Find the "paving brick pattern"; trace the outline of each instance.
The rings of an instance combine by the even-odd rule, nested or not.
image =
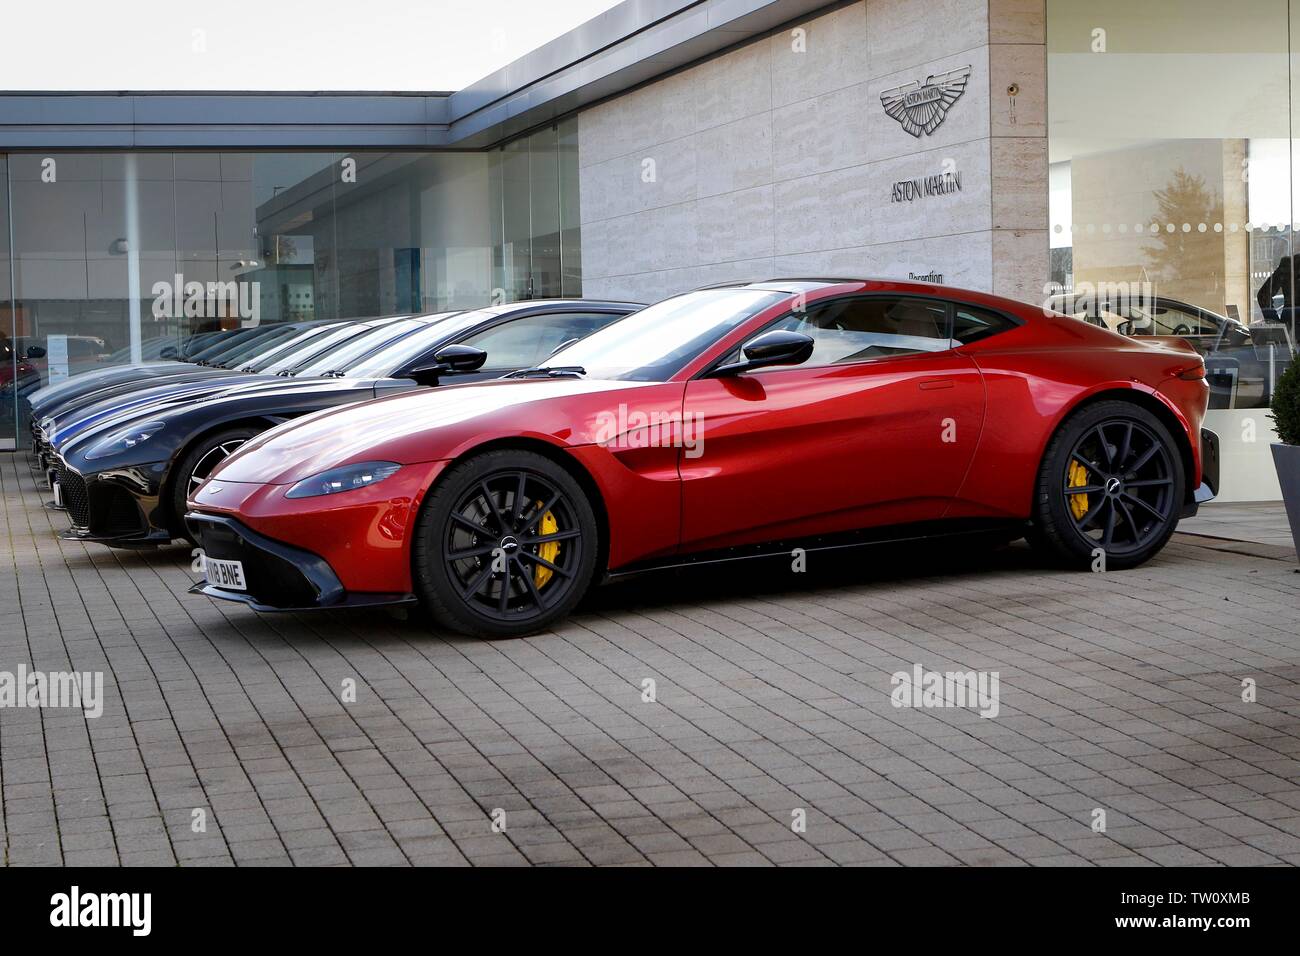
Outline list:
[[[1300,576],[1291,560],[1205,548],[1181,536],[1149,567],[1122,573],[1066,573],[1039,569],[1023,546],[974,555],[948,544],[925,555],[858,554],[831,568],[815,554],[805,575],[784,570],[659,576],[604,590],[554,632],[523,640],[488,642],[438,634],[384,612],[273,616],[183,593],[194,578],[187,549],[131,553],[56,539],[65,517],[47,510],[25,456],[0,455],[0,669],[104,671],[105,711],[97,720],[70,709],[0,708],[0,838],[7,864],[313,865],[317,864],[1116,865],[1300,864]],[[913,667],[1000,672],[1000,714],[986,720],[970,709],[894,708],[889,675]],[[1242,701],[1242,679],[1256,680],[1257,701]],[[1106,810],[1106,832],[1093,832],[1094,809]],[[356,681],[355,703],[341,700],[345,680]],[[656,701],[643,702],[644,679],[655,680]],[[805,811],[806,832],[791,829],[795,810]],[[195,809],[205,812],[207,832],[194,832]],[[493,832],[496,809],[505,810],[505,832]]]

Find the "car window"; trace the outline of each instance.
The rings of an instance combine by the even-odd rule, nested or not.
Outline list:
[[[405,319],[385,324],[349,339],[347,343],[338,348],[332,348],[322,357],[294,369],[294,374],[305,377],[316,376],[344,370],[367,355],[389,343],[420,330],[425,324],[423,320]]]
[[[606,313],[558,313],[526,317],[489,329],[465,339],[463,343],[487,352],[486,369],[506,369],[531,368],[541,363],[561,346],[582,338],[620,316]]]
[[[1015,323],[1005,316],[987,310],[961,305],[955,305],[952,338],[959,344],[969,344],[1015,327]]]
[[[363,325],[348,323],[341,326],[330,326],[309,339],[290,345],[289,349],[276,349],[266,354],[257,356],[253,371],[263,374],[274,374],[297,367],[326,354],[328,350],[336,348],[366,331],[368,327]]]
[[[864,361],[899,355],[948,350],[956,344],[948,337],[947,306],[942,302],[902,297],[873,296],[860,298],[840,299],[811,307],[805,313],[794,313],[771,327],[808,334],[814,341],[814,352],[805,365],[825,365]]]
[[[206,358],[210,365],[235,368],[250,359],[263,354],[274,346],[291,338],[297,333],[298,329],[287,327],[275,328],[266,334],[249,339],[225,352]]]
[[[1202,335],[1217,334],[1218,328],[1212,320],[1197,313],[1160,303],[1152,312],[1152,317],[1156,330],[1154,334],[1165,335]]]

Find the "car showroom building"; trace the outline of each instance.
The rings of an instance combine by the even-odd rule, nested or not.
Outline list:
[[[0,93],[0,346],[4,351],[0,449],[22,445],[20,382],[64,377],[106,362],[158,357],[191,332],[243,323],[433,311],[516,299],[579,294],[646,301],[710,283],[777,276],[899,276],[984,290],[1070,310],[1128,333],[1187,335],[1206,353],[1214,390],[1207,424],[1221,435],[1225,501],[1277,499],[1266,410],[1274,382],[1296,350],[1292,295],[1269,279],[1291,253],[1293,152],[1291,0],[1088,0],[645,0],[623,3],[465,89],[449,93]]]

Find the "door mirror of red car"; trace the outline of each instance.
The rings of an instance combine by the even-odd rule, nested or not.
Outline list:
[[[37,359],[45,357],[47,353],[45,348],[40,346],[29,346],[26,351],[26,358]]]
[[[742,346],[743,360],[717,367],[713,372],[714,376],[734,374],[771,366],[801,364],[811,357],[815,344],[813,339],[806,334],[787,330],[772,330],[756,337]]]
[[[408,372],[404,377],[411,378],[421,385],[437,386],[443,376],[476,371],[482,367],[488,357],[485,351],[466,345],[453,344],[445,346],[434,354],[434,364],[418,367]]]

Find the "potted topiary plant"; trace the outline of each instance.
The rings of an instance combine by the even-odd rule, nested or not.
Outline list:
[[[1272,416],[1279,441],[1271,446],[1292,534],[1298,553],[1300,553],[1300,357],[1292,361],[1276,382],[1271,403]]]

